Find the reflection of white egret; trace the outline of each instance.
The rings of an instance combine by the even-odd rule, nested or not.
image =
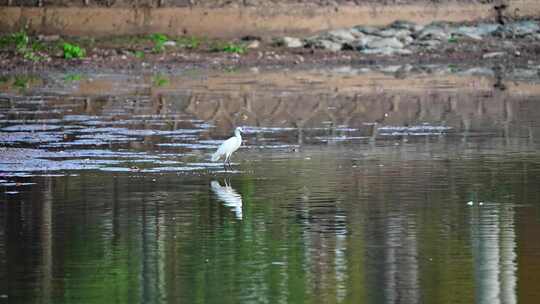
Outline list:
[[[223,142],[212,156],[212,161],[216,161],[224,155],[224,166],[227,162],[230,167],[230,158],[233,152],[234,152],[240,147],[242,140],[241,134],[244,130],[240,127],[235,128],[235,136],[232,137]]]
[[[236,192],[226,181],[225,186],[221,186],[221,184],[217,181],[211,181],[211,187],[212,191],[216,194],[217,198],[223,202],[225,206],[230,207],[228,208],[233,208],[237,219],[242,219],[243,214],[242,213],[242,199],[241,195]]]

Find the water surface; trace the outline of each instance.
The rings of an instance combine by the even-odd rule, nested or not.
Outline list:
[[[535,303],[540,296],[540,242],[537,236],[540,226],[540,86],[535,79],[507,81],[501,90],[501,79],[492,76],[415,74],[404,76],[344,68],[334,70],[243,72],[220,74],[190,72],[171,76],[165,86],[153,83],[153,76],[83,75],[80,82],[66,83],[54,77],[40,79],[37,85],[23,90],[5,85],[0,96],[0,302],[89,303],[398,303]],[[244,145],[234,156],[232,171],[208,160],[211,153],[236,125],[245,126]]]

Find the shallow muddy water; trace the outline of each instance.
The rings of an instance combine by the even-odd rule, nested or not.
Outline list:
[[[233,71],[223,74],[193,71],[172,75],[55,75],[44,77],[13,78],[0,85],[0,302],[87,303],[480,303],[536,303],[540,295],[540,238],[540,85],[537,79],[503,81],[490,75],[419,73],[404,76],[398,73],[368,72],[344,67],[332,70]],[[226,171],[220,163],[211,163],[208,157],[237,124],[245,127],[243,147],[233,155],[232,169]]]

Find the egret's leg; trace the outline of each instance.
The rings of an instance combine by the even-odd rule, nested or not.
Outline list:
[[[226,161],[230,169],[231,168],[232,169],[230,162],[230,160],[231,154],[227,154]]]
[[[224,158],[224,164],[223,162],[225,170],[226,172],[227,170],[227,164],[229,156],[227,153]]]

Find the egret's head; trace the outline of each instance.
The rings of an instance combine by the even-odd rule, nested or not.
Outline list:
[[[244,132],[244,131],[241,127],[237,127],[235,130],[235,134],[245,133]]]

